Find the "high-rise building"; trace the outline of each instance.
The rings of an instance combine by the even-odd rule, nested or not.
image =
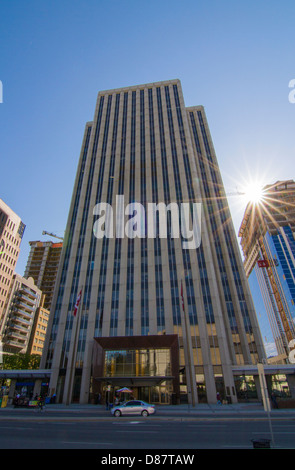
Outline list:
[[[45,299],[45,295],[42,294],[40,303],[35,313],[32,327],[27,349],[27,353],[30,354],[42,355],[44,346],[47,328],[49,317],[50,311],[44,308]]]
[[[56,243],[49,241],[44,242],[38,241],[29,242],[31,247],[26,267],[24,276],[33,278],[36,284],[42,291],[45,296],[44,303],[44,308],[50,310],[57,273],[62,247],[62,242]]]
[[[233,401],[238,400],[233,367],[239,365],[256,364],[265,354],[256,316],[204,110],[202,106],[185,108],[180,80],[168,81],[99,92],[93,121],[86,124],[55,289],[41,367],[51,368],[50,393],[56,393],[58,401],[87,403],[99,394],[110,399],[121,386],[131,386],[135,397],[159,403],[176,402],[216,402],[216,393]]]
[[[20,246],[25,228],[25,226],[18,215],[0,199],[0,329],[1,326],[3,314],[12,277],[14,273],[20,250]]]
[[[13,276],[11,283],[3,317],[3,321],[1,326],[0,333],[2,340],[3,353],[11,354],[28,352],[28,349],[35,317],[35,315],[40,303],[42,293],[34,283],[32,278],[27,279],[15,273]]]
[[[239,232],[241,239],[241,244],[245,258],[244,263],[247,276],[253,276],[257,279],[265,305],[268,319],[260,319],[266,321],[270,325],[277,354],[285,357],[287,361],[290,351],[289,343],[295,338],[295,239],[295,182],[291,180],[274,182],[274,184],[263,187],[261,200],[258,204],[248,203]],[[262,333],[265,325],[261,324]]]

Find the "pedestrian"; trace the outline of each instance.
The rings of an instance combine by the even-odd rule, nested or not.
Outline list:
[[[44,400],[42,395],[40,395],[38,399],[38,407],[40,411],[43,411],[44,404]]]
[[[220,405],[222,404],[221,401],[220,393],[218,391],[217,394],[217,404]]]
[[[271,400],[274,408],[278,409],[278,405],[275,394],[273,391],[271,394]]]

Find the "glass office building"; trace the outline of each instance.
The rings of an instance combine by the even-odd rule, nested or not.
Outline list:
[[[157,403],[215,401],[217,392],[233,401],[237,400],[232,366],[257,363],[265,354],[251,295],[245,274],[203,106],[185,107],[180,80],[166,81],[99,92],[93,120],[86,124],[51,311],[46,347],[41,366],[51,369],[50,393],[56,392],[58,402],[78,401],[86,403],[116,392],[122,385],[131,387],[135,398],[145,397]],[[73,314],[80,291],[81,297],[77,315]]]
[[[292,347],[288,346],[295,337],[295,243],[294,237],[295,229],[295,183],[292,179],[287,181],[279,181],[264,188],[262,201],[256,206],[249,204],[246,209],[239,233],[245,258],[245,267],[247,275],[255,276],[258,282],[268,318],[258,318],[263,324],[261,331],[265,328],[265,322],[270,326],[275,345],[276,353],[288,362],[288,357]]]

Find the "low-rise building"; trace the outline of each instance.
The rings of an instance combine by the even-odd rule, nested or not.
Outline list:
[[[0,332],[2,342],[3,352],[4,354],[27,353],[36,313],[40,303],[42,292],[35,284],[32,278],[26,279],[17,274],[14,274],[10,287],[3,316],[2,326]]]

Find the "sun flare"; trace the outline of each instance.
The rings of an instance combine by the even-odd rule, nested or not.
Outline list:
[[[244,192],[245,198],[247,202],[251,202],[254,204],[258,204],[262,202],[263,198],[263,190],[262,186],[258,183],[251,183],[245,187]]]

